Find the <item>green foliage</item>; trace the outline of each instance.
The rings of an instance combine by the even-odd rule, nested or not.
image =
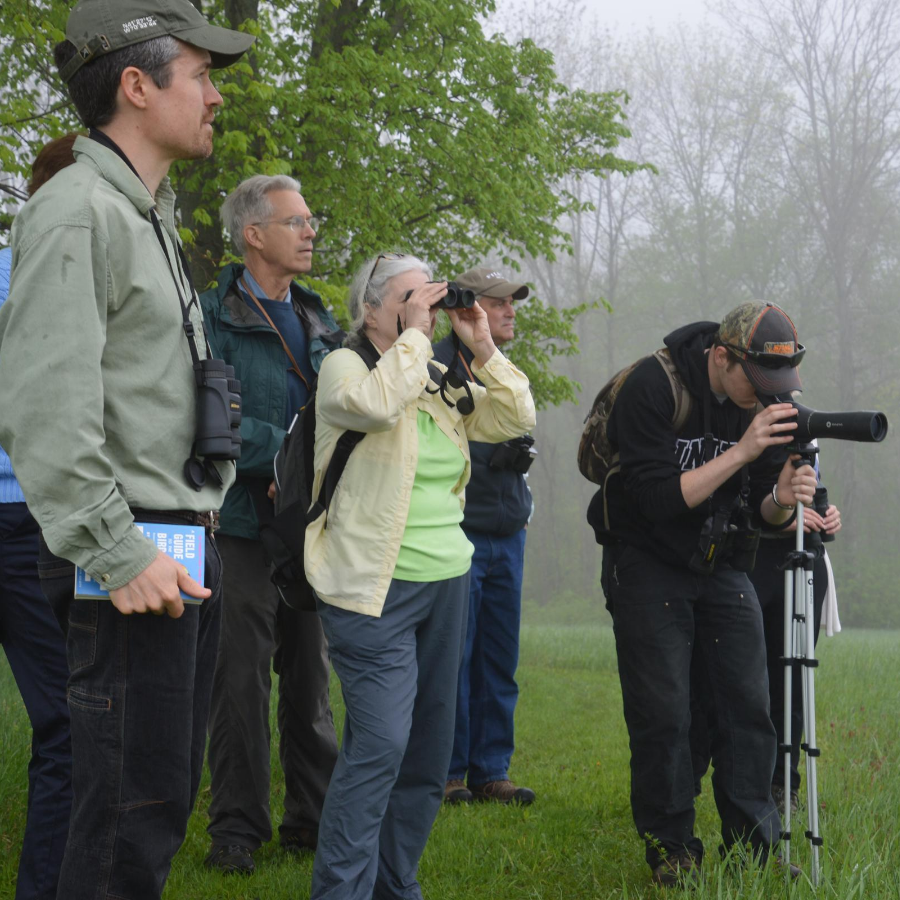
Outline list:
[[[63,36],[68,7],[57,0],[4,0],[0,7],[0,183],[23,188],[34,156],[46,140],[60,135],[78,125],[70,109],[68,99],[55,75],[51,49]],[[0,191],[0,236],[10,227],[15,201],[9,194]]]
[[[576,318],[588,310],[598,308],[598,303],[582,303],[571,307],[560,309],[542,303],[540,299],[533,297],[517,307],[516,338],[505,352],[529,377],[538,409],[567,402],[576,402],[581,385],[566,376],[553,371],[551,358],[559,356],[573,356],[579,352],[579,339],[574,326]]]
[[[227,254],[216,216],[222,199],[239,181],[255,173],[289,173],[301,181],[308,204],[322,219],[312,278],[342,287],[361,260],[386,247],[405,246],[430,261],[438,272],[459,271],[493,254],[512,266],[529,257],[553,258],[572,243],[556,223],[586,207],[562,188],[564,179],[585,175],[628,174],[640,167],[614,155],[620,140],[629,136],[622,109],[625,94],[569,90],[556,76],[552,54],[526,39],[511,45],[500,35],[486,36],[481,22],[493,8],[492,0],[230,0],[210,0],[198,5],[215,23],[239,27],[258,36],[251,54],[230,69],[214,75],[226,104],[217,116],[215,152],[210,159],[181,163],[172,170],[181,203],[183,231],[201,284],[209,280]],[[0,11],[3,38],[0,47],[0,167],[4,173],[24,176],[39,143],[76,125],[52,66],[51,44],[61,38],[69,2],[6,0]],[[549,368],[552,356],[577,352],[572,324],[584,305],[556,312],[532,303],[521,321],[535,332],[517,344],[517,360],[535,380],[543,403],[573,400],[575,385]],[[329,287],[325,292],[340,310],[340,295]]]

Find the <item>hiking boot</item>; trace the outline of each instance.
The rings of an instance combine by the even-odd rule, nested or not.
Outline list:
[[[797,880],[802,873],[802,870],[797,866],[791,863],[788,863],[780,856],[773,858],[773,865],[779,872],[784,873],[786,867],[789,871],[791,880]]]
[[[454,805],[462,803],[471,803],[473,799],[473,793],[466,787],[465,782],[461,779],[451,779],[446,782],[444,792],[444,802],[450,804]]]
[[[205,866],[210,869],[216,869],[224,873],[231,873],[250,874],[255,870],[255,866],[251,851],[248,847],[240,845],[229,845],[213,844],[209,853],[204,862]]]
[[[294,832],[282,833],[280,837],[280,843],[281,849],[290,854],[300,854],[306,852],[314,852],[317,848],[317,843],[318,833],[316,829],[299,829]]]
[[[693,888],[699,884],[700,876],[700,863],[687,850],[679,853],[672,853],[665,857],[652,871],[652,883],[662,887],[678,887]]]
[[[771,789],[771,796],[780,814],[784,811],[785,791],[784,786],[780,784],[772,784]],[[792,815],[796,814],[799,809],[799,795],[798,790],[790,790],[790,808]]]
[[[475,786],[470,786],[471,794],[474,799],[480,801],[489,801],[507,804],[516,803],[523,805],[530,805],[536,798],[535,792],[526,787],[519,787],[507,779],[489,782]]]

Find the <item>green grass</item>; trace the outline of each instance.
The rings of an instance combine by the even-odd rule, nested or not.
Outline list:
[[[633,830],[628,800],[628,756],[611,632],[598,612],[587,625],[530,624],[523,629],[516,753],[511,776],[537,791],[538,802],[530,809],[481,806],[441,809],[419,872],[426,899],[560,900],[574,898],[659,898],[665,894],[649,886],[642,846]],[[819,641],[822,661],[817,680],[821,830],[825,841],[822,883],[816,896],[804,879],[787,891],[781,876],[771,871],[726,867],[717,860],[718,824],[708,779],[698,805],[698,831],[708,850],[702,886],[692,896],[699,898],[861,898],[900,898],[900,771],[900,721],[897,671],[900,666],[900,634],[858,631]],[[213,875],[201,867],[208,846],[205,831],[209,789],[205,778],[186,843],[178,855],[165,893],[166,900],[303,900],[308,897],[312,858],[287,859],[273,842],[256,854],[257,874],[248,878]],[[21,703],[5,663],[0,668],[0,898],[13,898],[17,848],[24,822],[29,729]],[[277,819],[284,789],[274,753],[272,804]],[[795,855],[809,872],[806,840],[794,842]]]

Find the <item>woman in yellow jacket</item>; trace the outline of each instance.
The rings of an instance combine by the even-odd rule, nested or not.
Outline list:
[[[380,358],[372,371],[353,349],[336,350],[323,361],[316,395],[315,497],[339,437],[348,429],[367,434],[351,455],[327,511],[308,527],[305,548],[306,574],[319,599],[318,607],[347,710],[342,747],[325,801],[313,874],[312,900],[420,900],[416,868],[440,804],[452,746],[457,676],[464,638],[472,547],[460,527],[469,467],[468,438],[495,443],[522,435],[535,425],[535,411],[527,379],[493,345],[485,314],[477,303],[470,310],[448,311],[454,331],[475,356],[475,370],[485,387],[472,386],[474,408],[467,407],[462,390],[436,391],[445,367],[431,361],[437,302],[447,294],[446,282],[432,283],[429,267],[411,255],[381,254],[362,266],[351,287],[350,306],[355,328],[348,342],[368,342]]]

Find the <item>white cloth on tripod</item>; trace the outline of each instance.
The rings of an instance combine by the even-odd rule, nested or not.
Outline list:
[[[829,638],[842,630],[838,613],[837,596],[833,570],[827,550],[824,554],[824,560],[828,575],[826,592],[822,609],[821,625],[825,627],[825,633]]]

